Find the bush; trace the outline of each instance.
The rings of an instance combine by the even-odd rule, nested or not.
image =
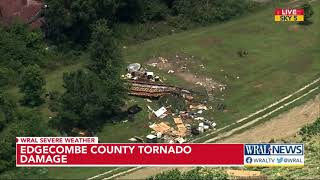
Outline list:
[[[194,1],[190,0],[176,0],[174,3],[174,11],[176,15],[183,16],[198,24],[205,25],[212,23],[225,21],[237,16],[241,15],[249,11],[255,9],[257,3],[251,1],[245,0],[240,3],[238,0],[211,0],[213,1],[205,0]]]
[[[313,123],[314,124],[307,125],[300,129],[299,134],[303,136],[312,136],[320,133],[320,118]]]
[[[12,85],[16,83],[17,79],[16,80],[17,75],[15,71],[11,69],[4,67],[0,67],[0,87],[6,86],[8,85]]]
[[[167,172],[164,172],[152,177],[148,178],[150,180],[175,180],[194,179],[202,180],[209,179],[213,179],[224,180],[228,179],[228,177],[226,173],[220,170],[211,170],[200,168],[195,168],[195,169],[185,172],[181,172],[177,169],[172,170]]]

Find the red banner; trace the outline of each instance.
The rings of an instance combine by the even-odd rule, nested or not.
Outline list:
[[[288,15],[286,16],[295,15],[304,15],[304,9],[275,9],[274,15]]]
[[[210,166],[219,165],[234,166],[238,165],[242,167],[244,159],[244,144],[85,144],[81,143],[75,144],[68,144],[64,143],[60,144],[42,144],[37,142],[33,143],[20,143],[22,142],[16,144],[16,165],[19,166],[159,166],[163,165],[170,166],[184,166],[188,165],[197,166]]]

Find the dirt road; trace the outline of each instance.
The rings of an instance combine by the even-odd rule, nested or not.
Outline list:
[[[296,107],[264,123],[246,131],[242,133],[234,135],[232,136],[217,142],[224,143],[249,143],[264,142],[268,142],[272,139],[279,139],[289,137],[294,135],[298,132],[301,127],[305,125],[313,122],[320,117],[320,95],[313,99],[302,105]]]

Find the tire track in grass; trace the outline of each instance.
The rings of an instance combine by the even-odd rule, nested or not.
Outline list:
[[[286,107],[299,100],[313,92],[319,89],[319,87],[316,87],[301,96],[273,110],[268,113],[253,120],[239,127],[233,129],[226,133],[226,134],[204,141],[204,143],[208,143],[213,142],[220,139],[228,137],[232,135],[236,132],[249,126],[260,121],[260,120],[265,118],[282,109]]]
[[[111,170],[110,170],[100,174],[94,176],[87,179],[88,180],[90,180],[98,178],[105,175],[110,174],[116,171],[122,169],[120,168],[116,168]]]
[[[224,128],[220,128],[215,131],[209,133],[204,136],[199,137],[192,140],[189,142],[194,142],[211,135],[219,132],[234,125],[238,123],[240,123],[244,121],[249,119],[250,118],[271,108],[278,105],[283,102],[287,100],[293,96],[305,90],[311,86],[319,82],[320,80],[320,78],[317,78],[317,79],[308,84],[291,94],[283,98],[268,106],[253,113],[245,117],[240,119],[237,121],[233,123],[223,127]]]

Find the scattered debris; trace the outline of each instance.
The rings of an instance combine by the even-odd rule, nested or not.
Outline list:
[[[191,128],[191,134],[194,135],[199,135],[200,133],[199,129],[195,127]]]
[[[163,135],[166,131],[170,130],[171,127],[166,124],[162,122],[158,124],[153,124],[149,126],[149,127],[158,133],[159,132],[161,132]]]
[[[165,107],[161,107],[161,108],[154,112],[154,113],[156,116],[157,117],[161,117],[166,111],[167,113],[167,109]]]
[[[187,129],[183,123],[181,118],[173,118],[175,123],[176,123],[176,124],[178,128],[178,133],[175,134],[181,137],[187,136],[186,135]]]
[[[145,142],[150,143],[157,143],[157,136],[150,134],[146,136],[147,141]]]
[[[156,67],[158,63],[152,63],[147,65],[150,65],[148,66]]]
[[[160,139],[162,137],[162,133],[160,132],[155,133],[157,134],[157,138]]]
[[[195,106],[193,105],[188,106],[190,107],[190,109],[204,110],[208,110],[208,108],[204,105],[200,104]]]
[[[154,73],[152,72],[146,72],[146,75],[148,79],[152,79],[154,77]]]
[[[127,67],[127,71],[130,73],[134,73],[140,70],[141,66],[141,64],[137,63],[132,63],[134,64],[129,64]]]
[[[199,123],[198,130],[201,134],[202,133],[204,132],[204,123]]]
[[[193,79],[191,82],[201,86],[195,86],[196,89],[188,90],[174,86],[170,86],[163,83],[166,79],[158,76],[153,72],[146,69],[139,63],[135,63],[128,65],[127,69],[128,73],[121,76],[124,80],[125,78],[130,85],[129,94],[146,98],[145,101],[152,103],[154,98],[159,98],[157,102],[160,108],[158,110],[154,110],[149,106],[147,104],[149,120],[158,120],[163,119],[163,121],[155,123],[149,121],[149,126],[152,130],[150,134],[146,136],[146,142],[155,143],[161,140],[161,142],[172,143],[183,143],[187,141],[186,137],[190,135],[198,135],[215,128],[216,123],[199,116],[209,109],[213,109],[212,106],[207,107],[206,104],[208,101],[210,92],[211,99],[215,100],[213,96],[214,92],[218,90],[223,91],[226,87],[225,85],[215,82],[212,78],[200,77],[189,72],[187,58],[176,55],[176,57],[182,62],[168,62],[168,60],[162,57],[157,58],[155,62],[151,62],[147,65],[157,68],[167,70],[169,74],[174,73],[180,77],[189,78]],[[132,116],[142,110],[137,104],[128,108],[128,115],[132,115]],[[128,140],[131,142],[143,142],[143,138],[135,137]],[[166,120],[172,119],[177,127],[170,126],[170,123]],[[205,65],[201,64],[199,66],[204,69]],[[222,105],[220,108],[224,108]]]
[[[128,81],[131,82],[131,87],[129,91],[129,94],[132,95],[146,97],[152,97],[156,98],[169,94],[177,92],[181,91],[180,90],[179,88],[172,86],[167,86],[162,84],[156,83],[152,83],[150,82],[148,83],[136,80],[132,81]]]
[[[181,144],[186,142],[186,140],[184,138],[180,137],[178,138],[176,138],[175,141]]]
[[[128,108],[127,112],[129,113],[127,114],[136,114],[142,110],[143,109],[136,104]]]
[[[137,140],[137,142],[141,143],[145,143],[144,142],[143,138],[136,136],[133,137]]]
[[[139,141],[135,138],[134,138],[127,139],[131,142],[135,142]]]

